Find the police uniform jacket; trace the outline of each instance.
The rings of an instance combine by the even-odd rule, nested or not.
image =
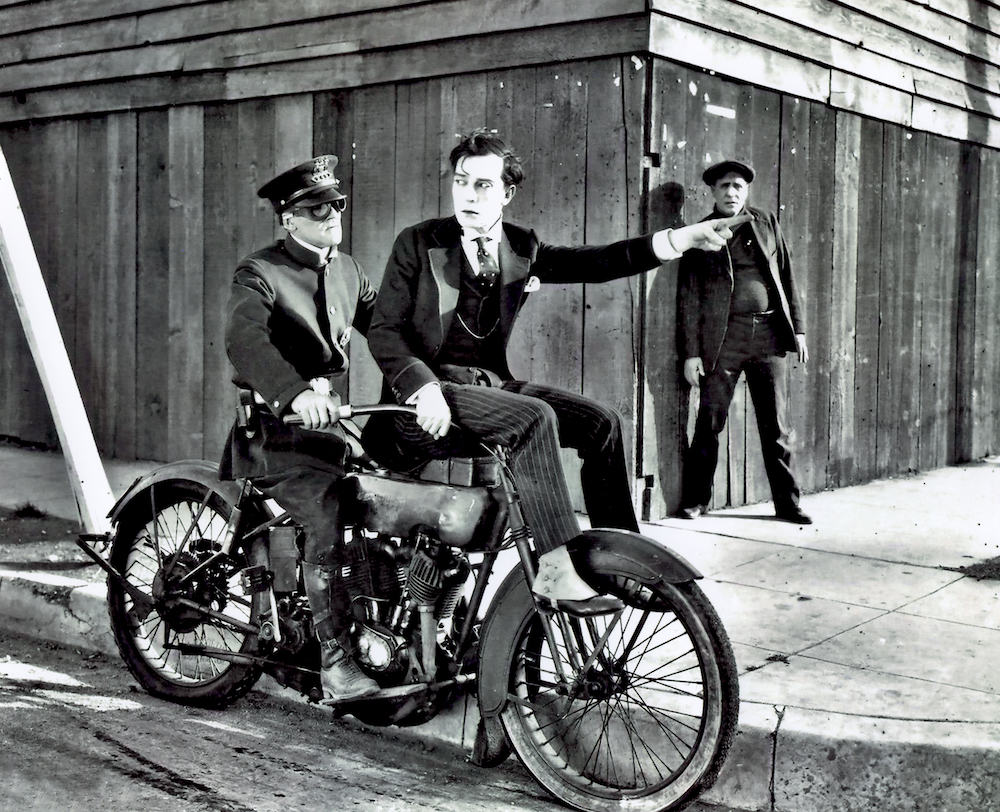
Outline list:
[[[226,349],[235,370],[234,383],[257,394],[260,403],[247,426],[233,426],[219,470],[223,479],[276,473],[298,465],[342,465],[346,446],[341,435],[308,431],[286,425],[280,420],[296,396],[309,388],[312,379],[342,377],[348,369],[348,344],[353,330],[367,334],[377,293],[360,267],[349,255],[340,253],[324,265],[319,254],[289,237],[245,258],[235,271],[227,313]]]
[[[680,352],[683,360],[700,356],[707,372],[715,368],[727,330],[734,284],[733,267],[730,253],[727,247],[715,252],[693,249],[684,254],[679,265]],[[798,290],[792,271],[789,252],[775,215],[752,207],[745,208],[753,218],[748,224],[768,267],[761,271],[768,275],[777,297],[775,318],[771,321],[782,351],[795,351],[797,347],[795,336],[806,332]],[[718,211],[713,211],[704,221],[723,217]]]

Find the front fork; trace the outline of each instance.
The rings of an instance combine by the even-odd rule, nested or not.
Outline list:
[[[603,634],[599,634],[596,624],[592,618],[586,620],[591,637],[591,646],[579,638],[580,623],[573,623],[563,612],[553,612],[547,607],[542,607],[535,601],[541,625],[553,659],[553,663],[559,685],[571,696],[582,686],[588,672],[600,657],[611,634],[615,628],[623,610],[617,612],[613,621],[608,624]],[[504,469],[501,488],[508,512],[511,537],[515,543],[533,602],[534,594],[531,588],[537,574],[534,551],[530,543],[530,535],[518,495]],[[556,655],[559,650],[554,622],[558,626],[566,653],[566,660],[576,676],[571,679],[567,677],[563,658]],[[590,650],[584,658],[583,650]]]

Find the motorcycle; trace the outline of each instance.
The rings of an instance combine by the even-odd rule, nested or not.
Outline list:
[[[412,407],[342,405],[340,425],[356,451],[343,482],[341,502],[349,564],[342,572],[352,594],[354,656],[360,668],[381,686],[377,695],[336,705],[333,710],[374,726],[422,724],[474,689],[481,717],[471,759],[482,767],[496,766],[514,752],[531,775],[558,800],[584,812],[656,812],[684,807],[715,782],[737,730],[739,698],[737,666],[722,622],[696,582],[702,576],[685,560],[654,539],[622,530],[586,529],[568,545],[577,570],[594,588],[621,598],[624,610],[584,619],[536,606],[531,589],[537,559],[518,498],[517,484],[502,449],[485,449],[482,457],[431,461],[419,473],[401,474],[378,467],[365,455],[353,417]],[[320,702],[319,651],[300,574],[303,533],[290,517],[248,481],[220,482],[215,465],[204,460],[169,463],[136,480],[112,509],[110,535],[80,537],[78,543],[108,572],[108,605],[113,635],[128,670],[148,693],[176,702],[221,709],[245,695],[263,674]],[[498,584],[498,559],[516,562]]]

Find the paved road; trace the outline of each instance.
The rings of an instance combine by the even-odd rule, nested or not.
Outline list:
[[[562,812],[513,760],[492,771],[466,764],[464,753],[446,746],[432,746],[401,735],[366,729],[346,720],[332,720],[326,711],[254,692],[225,711],[205,711],[170,704],[143,694],[118,662],[106,656],[35,641],[0,630],[0,810],[23,812],[62,810],[133,812],[252,812],[300,810],[384,810],[388,812],[475,812],[479,810]]]

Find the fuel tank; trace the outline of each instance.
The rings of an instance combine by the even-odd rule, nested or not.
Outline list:
[[[496,504],[485,487],[464,487],[419,481],[388,475],[359,473],[350,475],[344,481],[344,518],[350,523],[356,523],[372,531],[400,537],[407,537],[415,525],[425,525],[437,530],[437,536],[443,543],[456,547],[468,547],[476,537],[477,531],[492,514]]]

